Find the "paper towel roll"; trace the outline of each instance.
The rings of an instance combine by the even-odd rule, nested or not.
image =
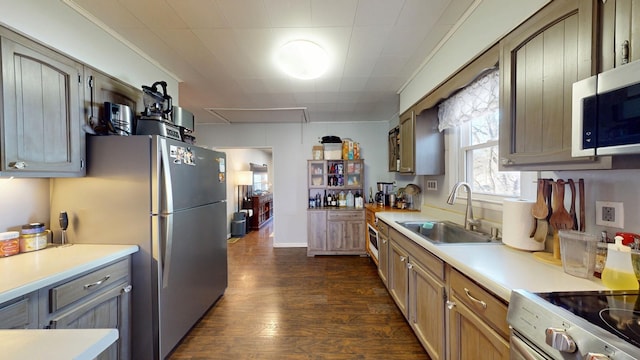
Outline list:
[[[511,199],[505,199],[503,205],[502,242],[507,245],[517,249],[532,251],[537,251],[544,250],[544,242],[539,242],[529,236],[532,229],[534,219],[531,213],[535,201],[519,199],[515,200]]]

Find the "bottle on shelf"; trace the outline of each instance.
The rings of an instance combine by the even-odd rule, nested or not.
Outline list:
[[[355,199],[353,194],[350,189],[346,195],[346,206],[349,207],[355,207]]]

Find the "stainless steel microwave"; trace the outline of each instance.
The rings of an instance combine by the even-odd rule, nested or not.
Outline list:
[[[640,154],[640,61],[636,61],[580,81],[573,84],[572,113],[572,157],[585,156],[635,154]]]

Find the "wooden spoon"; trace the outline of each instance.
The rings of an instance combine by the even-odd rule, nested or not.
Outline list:
[[[538,179],[537,193],[537,197],[536,202],[533,206],[531,212],[534,218],[539,219],[546,219],[548,213],[548,209],[547,205],[545,201],[544,193],[545,185],[545,179]]]
[[[574,182],[573,179],[568,179],[569,187],[570,185],[571,195],[571,201],[569,213],[572,218],[573,223],[572,228],[574,230],[578,230],[578,222],[577,218],[575,205],[576,197],[576,187]]]
[[[553,212],[549,222],[552,227],[557,231],[565,229],[572,229],[573,225],[573,218],[567,211],[564,206],[564,187],[565,183],[562,179],[558,179],[554,186],[554,190],[555,194],[553,204]]]
[[[580,214],[580,218],[579,231],[584,232],[585,230],[585,196],[584,179],[580,178],[582,179],[579,179],[579,194],[580,192],[579,198]]]

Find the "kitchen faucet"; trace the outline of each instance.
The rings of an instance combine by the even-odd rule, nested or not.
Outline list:
[[[474,230],[474,228],[480,225],[480,221],[473,218],[472,201],[472,192],[471,188],[469,184],[465,182],[457,182],[454,186],[447,200],[448,205],[453,205],[457,198],[458,189],[461,187],[466,187],[467,193],[467,203],[466,207],[464,225],[466,230]]]

